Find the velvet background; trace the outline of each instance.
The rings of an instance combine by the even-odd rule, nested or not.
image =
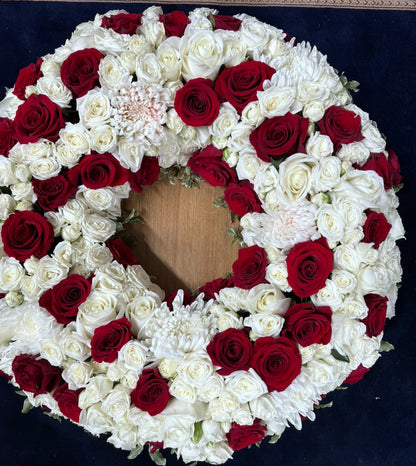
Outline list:
[[[255,447],[235,454],[234,466],[252,465],[331,466],[410,466],[416,464],[415,387],[416,358],[414,349],[416,329],[415,306],[415,241],[416,155],[414,150],[416,77],[415,64],[416,14],[408,11],[373,11],[332,9],[222,7],[221,14],[234,14],[244,11],[285,30],[299,40],[308,40],[328,56],[329,63],[352,79],[360,81],[360,90],[354,101],[370,114],[400,157],[405,186],[400,195],[401,205],[400,210],[407,232],[407,240],[402,242],[404,277],[394,319],[387,323],[384,339],[392,343],[397,350],[383,355],[361,382],[345,391],[337,391],[327,397],[334,402],[333,408],[318,410],[316,422],[305,422],[302,431],[289,428],[275,446],[264,442],[260,450]],[[133,462],[127,461],[127,453],[116,449],[105,442],[105,438],[95,438],[67,421],[59,423],[35,409],[24,415],[20,413],[23,398],[16,396],[12,387],[3,378],[0,382],[0,465],[126,465],[140,462],[144,466],[153,464],[146,453]],[[0,86],[12,87],[19,69],[62,44],[78,23],[92,19],[95,13],[123,7],[132,12],[141,12],[145,5],[98,3],[0,2]],[[179,8],[188,11],[190,6],[164,6],[165,13]],[[168,466],[180,464],[173,456],[167,454]]]

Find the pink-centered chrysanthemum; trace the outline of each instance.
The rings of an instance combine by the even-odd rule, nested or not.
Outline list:
[[[295,206],[281,206],[278,210],[267,213],[250,213],[245,215],[240,221],[243,228],[242,234],[245,242],[249,245],[256,244],[262,248],[273,247],[284,249],[291,249],[296,243],[307,241],[318,237],[315,219],[316,211],[316,207],[312,204],[306,204]]]
[[[117,88],[110,91],[111,106],[113,110],[111,120],[112,124],[121,135],[129,137],[144,136],[154,144],[160,143],[163,132],[162,126],[166,121],[167,102],[169,101],[169,92],[158,85],[149,86],[139,82],[135,82],[128,84],[124,84]]]

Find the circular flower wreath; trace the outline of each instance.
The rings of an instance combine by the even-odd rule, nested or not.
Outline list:
[[[108,441],[137,455],[146,443],[154,456],[161,448],[171,448],[186,461],[225,462],[236,451],[270,436],[275,441],[290,424],[300,429],[305,418],[312,419],[323,396],[341,385],[357,382],[389,345],[381,340],[386,317],[393,317],[401,266],[396,240],[404,236],[395,190],[401,179],[397,158],[367,114],[353,103],[349,91],[357,84],[337,75],[321,53],[307,43],[298,43],[280,30],[245,14],[226,18],[207,8],[164,14],[158,6],[137,15],[113,10],[77,27],[71,38],[62,46],[20,71],[16,83],[0,104],[0,208],[1,230],[0,288],[0,372],[23,391],[32,405],[45,407],[53,414],[65,416],[95,435],[110,434]],[[203,285],[192,298],[181,290],[166,299],[118,235],[122,199],[156,181],[161,171],[190,185],[197,179],[225,188],[223,202],[240,220],[239,239],[244,242],[229,276]]]

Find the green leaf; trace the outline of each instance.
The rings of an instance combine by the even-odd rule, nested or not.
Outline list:
[[[30,402],[28,398],[26,398],[23,403],[22,410],[20,411],[24,414],[28,413],[34,407]]]
[[[395,192],[397,193],[398,192],[403,188],[404,184],[402,183],[399,184],[393,187],[394,191]]]
[[[213,30],[217,29],[216,28],[215,20],[211,12],[210,11],[208,18],[212,26]]]
[[[331,351],[331,355],[337,360],[343,362],[349,363],[350,361],[348,357],[349,356],[343,355],[340,353],[334,348]]]
[[[158,466],[165,466],[166,464],[166,460],[161,453],[160,450],[157,450],[153,453],[152,454],[149,450],[149,455],[153,462]]]
[[[52,419],[56,420],[61,423],[62,421],[62,420],[61,416],[52,413],[47,411],[43,411],[43,415],[44,414],[49,417],[54,418]]]
[[[280,165],[285,159],[284,157],[280,157],[280,158],[276,160],[276,159],[271,158],[270,164],[273,166],[278,170]]]
[[[202,422],[203,421],[199,421],[194,424],[194,432],[191,440],[193,444],[197,444],[201,439],[203,435]]]
[[[280,436],[276,434],[270,438],[269,441],[270,444],[274,444],[277,443],[278,439],[279,441]]]
[[[223,195],[217,199],[213,202],[214,206],[219,207],[224,207],[228,209],[228,205],[224,199],[224,197]]]
[[[386,341],[381,341],[380,347],[380,351],[383,352],[389,352],[395,349],[393,345]]]
[[[144,446],[142,445],[138,445],[133,449],[131,450],[127,458],[130,460],[132,460],[138,457],[142,452],[144,448]]]
[[[333,402],[331,401],[325,404],[321,404],[317,405],[316,404],[314,408],[317,409],[324,409],[329,408],[333,406]]]
[[[245,244],[242,235],[240,231],[237,231],[232,228],[231,228],[227,230],[227,232],[233,239],[232,244],[236,242],[238,242],[240,246],[244,246]]]

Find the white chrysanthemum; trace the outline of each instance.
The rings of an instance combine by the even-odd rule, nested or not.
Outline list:
[[[215,328],[216,318],[208,313],[211,302],[204,302],[202,295],[199,295],[193,303],[187,306],[183,306],[183,291],[180,289],[172,305],[174,311],[170,312],[166,303],[163,303],[161,307],[155,312],[155,318],[153,323],[154,329],[153,339],[151,348],[155,355],[158,359],[169,358],[175,361],[179,361],[188,353],[192,353],[206,347],[215,333]]]
[[[317,233],[315,219],[316,207],[312,204],[306,204],[294,206],[282,206],[271,214],[265,213],[250,213],[245,215],[241,220],[241,224],[243,228],[242,234],[245,242],[249,245],[256,244],[261,247],[265,248],[271,246],[284,249],[293,247],[297,243],[317,238]],[[250,223],[255,224],[259,224],[259,227],[254,226],[245,227]],[[250,234],[253,227],[255,229],[254,234]]]
[[[130,136],[139,133],[149,139],[152,143],[158,144],[162,135],[161,128],[166,121],[167,104],[169,100],[169,92],[158,85],[145,85],[140,82],[134,82],[129,85],[124,85],[110,91],[112,111],[111,123],[121,135]]]

